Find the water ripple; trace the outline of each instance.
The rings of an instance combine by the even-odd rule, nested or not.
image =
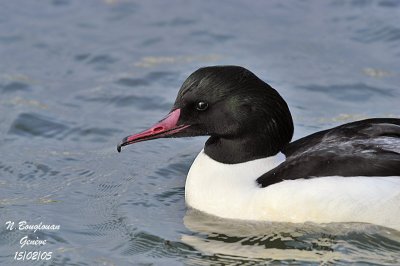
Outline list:
[[[142,86],[146,86],[150,84],[150,82],[148,80],[139,78],[122,78],[118,80],[117,83],[118,84],[130,87]]]
[[[356,35],[354,39],[363,43],[386,42],[393,42],[397,43],[400,39],[400,28],[394,26],[386,25],[382,25],[378,24],[378,25],[366,27],[367,28],[361,29],[356,31]]]
[[[179,74],[175,72],[165,71],[155,71],[149,73],[142,78],[137,78],[123,77],[117,80],[116,83],[122,85],[130,87],[143,86],[147,86],[155,82],[158,82],[164,85],[169,84],[174,84],[178,85],[178,80]]]
[[[160,27],[170,26],[172,27],[181,26],[185,26],[193,24],[195,24],[197,20],[191,19],[177,17],[170,20],[160,21],[150,24],[152,25]]]
[[[395,8],[400,6],[400,2],[396,0],[383,0],[379,2],[379,6],[390,8]]]
[[[137,95],[120,95],[114,96],[116,95],[102,94],[104,95],[88,96],[83,95],[75,97],[79,100],[87,102],[96,102],[109,103],[114,105],[118,107],[129,107],[136,108],[142,110],[154,110],[154,109],[166,111],[171,107],[171,103],[165,102],[163,98],[159,96],[153,96],[153,97]]]
[[[103,55],[97,55],[92,57],[88,62],[89,64],[93,64],[97,65],[102,66],[106,65],[111,64],[117,61],[116,59],[111,56],[106,54],[101,54]]]
[[[316,92],[325,94],[333,98],[343,101],[357,102],[361,102],[380,96],[391,97],[395,96],[394,90],[369,86],[369,85],[358,83],[359,84],[336,85],[324,86],[320,85],[316,85],[302,86],[298,88],[312,92]]]
[[[1,85],[0,83],[0,88],[2,92],[7,93],[12,93],[17,91],[21,91],[25,92],[29,91],[29,86],[28,84],[17,81],[13,81],[13,82],[7,84]]]
[[[203,42],[209,43],[220,42],[224,42],[233,39],[234,37],[235,36],[226,34],[218,33],[212,33],[208,31],[193,31],[191,34],[193,38],[197,39]]]
[[[8,132],[10,134],[26,137],[36,137],[53,138],[58,140],[62,140],[66,138],[77,141],[83,138],[88,139],[91,141],[99,141],[122,131],[120,130],[112,128],[90,127],[86,126],[80,127],[71,127],[72,123],[64,122],[60,122],[50,117],[35,113],[22,113],[13,122]]]
[[[173,188],[167,191],[157,194],[154,196],[156,200],[163,203],[164,205],[169,206],[178,202],[180,202],[185,195],[185,191],[184,187],[176,187],[178,188]]]
[[[42,136],[48,138],[54,138],[61,139],[64,137],[64,133],[68,130],[68,126],[62,123],[60,123],[48,117],[33,113],[21,113],[15,120],[9,129],[9,133],[22,136]]]
[[[53,170],[48,166],[44,164],[32,162],[25,162],[21,168],[20,167],[18,177],[22,182],[22,180],[27,181],[31,181],[37,178],[39,179],[43,179],[45,177],[52,177],[57,175],[61,173],[59,172],[61,171]]]

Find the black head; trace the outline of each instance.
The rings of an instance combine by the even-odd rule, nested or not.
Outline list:
[[[121,145],[122,146],[135,142],[160,137],[182,137],[207,135],[211,136],[206,143],[205,152],[215,160],[225,163],[238,163],[273,155],[277,153],[290,142],[293,134],[293,124],[291,115],[287,105],[278,92],[245,68],[237,66],[213,66],[199,69],[189,76],[181,87],[170,115],[148,131],[126,138]],[[157,125],[161,131],[156,132]],[[164,126],[161,130],[160,123]]]

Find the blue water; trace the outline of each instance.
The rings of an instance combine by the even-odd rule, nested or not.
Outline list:
[[[400,232],[378,226],[361,224],[327,224],[242,223],[223,220],[187,210],[184,201],[184,181],[189,167],[204,143],[205,138],[156,140],[127,147],[120,155],[115,150],[122,137],[144,129],[160,119],[169,111],[180,85],[190,73],[202,66],[221,64],[233,64],[245,66],[277,89],[288,102],[295,121],[295,139],[317,131],[346,122],[369,117],[400,117],[400,1],[379,0],[327,1],[147,1],[105,0],[79,1],[56,0],[52,1],[0,1],[0,265],[55,265],[180,265],[234,265],[263,263],[316,265],[323,264],[367,264],[400,265]],[[31,224],[55,224],[61,227],[58,231],[43,230],[37,232],[6,229],[6,221],[25,221]],[[30,250],[53,253],[50,261],[14,261],[15,252]],[[20,240],[27,235],[32,239],[42,239],[48,241],[42,246],[20,247]]]

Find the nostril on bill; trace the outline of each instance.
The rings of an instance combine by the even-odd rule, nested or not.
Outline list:
[[[156,133],[164,130],[164,127],[159,126],[159,127],[154,128],[153,131],[153,132],[157,132]]]

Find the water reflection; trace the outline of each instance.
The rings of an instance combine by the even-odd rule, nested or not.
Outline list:
[[[182,242],[191,246],[205,254],[223,258],[229,257],[239,259],[248,260],[277,261],[313,263],[329,262],[333,263],[346,262],[392,263],[400,258],[400,247],[398,243],[400,239],[400,232],[393,230],[369,224],[353,223],[318,224],[310,223],[302,224],[240,221],[217,218],[189,208],[184,218],[184,224],[193,234],[182,234]]]

